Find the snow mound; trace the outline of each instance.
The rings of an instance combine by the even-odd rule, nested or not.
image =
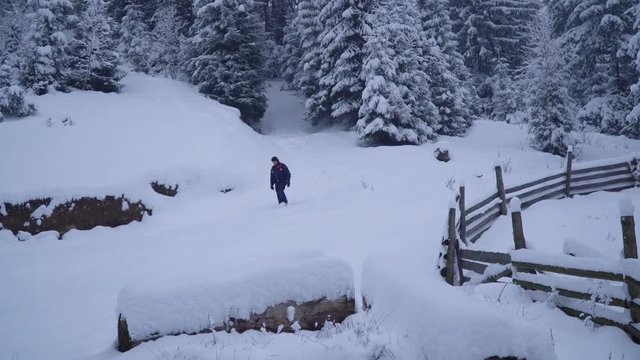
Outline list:
[[[524,358],[531,360],[551,360],[556,359],[553,342],[548,332],[532,326],[522,319],[506,313],[496,308],[462,295],[463,288],[453,288],[439,289],[438,293],[416,287],[411,282],[406,274],[402,274],[388,266],[382,264],[388,260],[373,258],[364,263],[362,292],[375,315],[385,320],[384,327],[397,327],[406,335],[401,344],[409,359],[411,354],[423,354],[424,358],[444,360],[473,360],[489,358],[493,356]],[[402,300],[402,307],[398,306],[400,296]],[[393,313],[393,319],[388,315]]]
[[[117,312],[127,319],[130,334],[133,339],[143,339],[153,335],[161,336],[177,333],[197,332],[223,323],[230,317],[238,319],[248,319],[252,313],[261,313],[271,306],[289,301],[301,303],[321,299],[336,300],[343,297],[354,298],[354,278],[352,269],[347,263],[333,258],[323,257],[310,257],[285,264],[273,265],[266,270],[233,282],[186,281],[181,283],[163,283],[132,285],[121,290],[118,299]]]

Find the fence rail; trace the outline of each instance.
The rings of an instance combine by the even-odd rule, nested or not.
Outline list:
[[[611,164],[589,166],[576,169],[572,169],[573,154],[569,152],[566,159],[566,167],[564,171],[522,184],[504,189],[501,166],[496,166],[496,192],[472,204],[464,204],[465,198],[459,197],[460,219],[457,224],[457,230],[464,243],[470,242],[475,243],[481,236],[501,215],[506,215],[505,209],[507,204],[512,198],[517,197],[522,201],[522,208],[527,208],[534,204],[543,200],[558,199],[575,195],[584,195],[599,191],[620,191],[635,187],[638,183],[632,172],[633,160],[623,162],[619,159],[613,159]],[[464,186],[460,188],[460,193],[464,192]]]
[[[619,327],[629,334],[635,342],[640,343],[640,261],[638,255],[633,214],[621,209],[621,220],[625,260],[625,265],[637,269],[631,271],[614,261],[608,262],[602,259],[576,258],[568,255],[550,256],[527,249],[522,223],[521,210],[540,201],[587,194],[597,191],[619,191],[637,186],[636,171],[640,170],[639,161],[634,158],[628,161],[612,160],[610,164],[599,164],[573,169],[571,152],[568,153],[566,171],[505,189],[500,166],[495,167],[496,175],[496,192],[467,207],[465,203],[465,188],[461,187],[457,206],[460,211],[460,218],[456,223],[456,208],[452,206],[449,211],[447,239],[443,239],[442,264],[441,272],[450,284],[493,282],[505,277],[512,277],[512,282],[531,293],[534,299],[543,300],[554,294],[556,305],[568,315],[589,319],[596,324]],[[476,242],[485,231],[502,215],[506,215],[507,203],[510,203],[515,252],[505,253],[474,250],[460,247],[459,240],[466,244]]]

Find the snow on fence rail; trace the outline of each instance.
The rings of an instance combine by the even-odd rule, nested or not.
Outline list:
[[[452,220],[455,228],[452,233],[450,224],[448,234],[441,239],[443,248],[440,254],[440,264],[441,274],[449,283],[453,283],[455,276],[447,273],[453,264],[448,264],[448,240],[454,233],[464,244],[475,243],[485,231],[489,229],[498,218],[507,214],[507,204],[515,198],[519,199],[521,208],[526,208],[540,201],[550,199],[558,199],[575,195],[584,195],[599,191],[620,191],[638,186],[640,182],[640,156],[634,155],[580,164],[573,167],[573,154],[569,150],[566,160],[566,167],[564,171],[550,174],[542,178],[533,180],[523,184],[505,187],[503,179],[501,166],[497,165],[495,169],[496,181],[496,192],[471,204],[466,203],[467,196],[464,185],[460,186],[456,204],[449,211],[449,225]],[[455,207],[459,208],[459,217],[456,223]],[[459,252],[459,245],[456,241],[454,252]]]
[[[567,255],[550,255],[527,249],[522,224],[520,200],[516,197],[511,200],[511,213],[515,251],[508,253],[490,252],[459,248],[458,238],[455,229],[455,209],[450,209],[450,233],[447,241],[448,251],[446,257],[446,279],[451,284],[492,282],[504,277],[511,277],[513,283],[528,291],[534,300],[545,301],[552,299],[559,308],[568,315],[588,320],[600,325],[619,327],[630,335],[635,342],[640,343],[640,262],[638,254],[633,207],[629,200],[621,201],[620,206],[624,260],[618,261],[587,257],[578,257]]]
[[[542,200],[555,199],[577,195],[584,195],[598,191],[620,191],[634,187],[638,184],[638,157],[618,158],[584,164],[576,168],[572,168],[572,153],[568,152],[565,170],[551,175],[522,184],[505,188],[501,166],[495,166],[496,178],[496,192],[487,197],[472,204],[465,204],[465,187],[461,186],[459,192],[458,203],[460,211],[460,219],[457,224],[457,230],[462,241],[475,243],[486,230],[490,228],[497,218],[507,214],[507,203],[514,197],[519,197],[522,203],[522,208],[526,208]]]
[[[234,331],[259,330],[273,332],[294,332],[298,330],[320,330],[326,322],[342,322],[346,317],[355,313],[354,286],[353,272],[350,266],[341,260],[325,257],[311,257],[276,267],[240,281],[227,283],[199,283],[168,285],[163,283],[126,287],[120,293],[117,306],[118,320],[118,349],[124,353],[142,342],[158,339],[163,336],[205,333],[216,331]]]

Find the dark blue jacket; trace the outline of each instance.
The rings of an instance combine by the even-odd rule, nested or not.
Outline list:
[[[275,184],[283,186],[291,184],[290,183],[291,174],[289,170],[286,165],[282,163],[279,163],[271,167],[271,184],[272,188]]]

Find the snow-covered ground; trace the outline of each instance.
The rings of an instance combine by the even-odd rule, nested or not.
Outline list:
[[[479,120],[466,138],[446,138],[454,159],[448,163],[437,162],[432,154],[437,144],[398,147],[360,148],[352,133],[333,131],[312,132],[301,120],[303,103],[291,94],[279,91],[281,84],[275,81],[269,91],[271,106],[264,119],[264,135],[257,134],[238,120],[238,112],[202,97],[186,84],[130,73],[121,95],[81,92],[35,97],[40,113],[32,118],[0,123],[0,201],[18,201],[47,194],[62,197],[126,193],[153,206],[154,215],[136,223],[114,229],[104,228],[67,233],[62,241],[34,238],[21,243],[3,231],[0,239],[0,359],[132,359],[356,359],[379,358],[418,359],[479,359],[491,355],[518,355],[532,359],[553,359],[552,348],[559,360],[640,359],[640,349],[618,328],[590,328],[543,303],[534,303],[515,286],[498,284],[457,288],[446,285],[436,270],[440,239],[454,184],[464,179],[470,202],[494,188],[493,165],[496,159],[504,165],[507,184],[561,168],[564,160],[528,149],[524,127]],[[373,306],[371,311],[353,316],[344,325],[314,333],[269,335],[258,332],[169,337],[141,345],[122,355],[114,349],[117,297],[123,287],[159,283],[197,284],[238,281],[264,269],[321,254],[342,260],[352,266],[356,294],[364,294]],[[526,239],[536,249],[561,254],[564,238],[573,238],[610,257],[619,256],[620,238],[616,207],[619,196],[629,196],[640,205],[640,191],[633,190],[620,194],[599,194],[537,204],[523,213]],[[589,134],[582,160],[592,160],[640,150],[640,142]],[[292,171],[289,207],[278,207],[268,179],[272,155],[277,155]],[[504,251],[511,245],[508,224],[503,218],[478,242],[479,246]],[[175,198],[165,198],[150,191],[150,180],[180,183],[180,194]],[[63,118],[70,117],[75,125],[63,127]]]

